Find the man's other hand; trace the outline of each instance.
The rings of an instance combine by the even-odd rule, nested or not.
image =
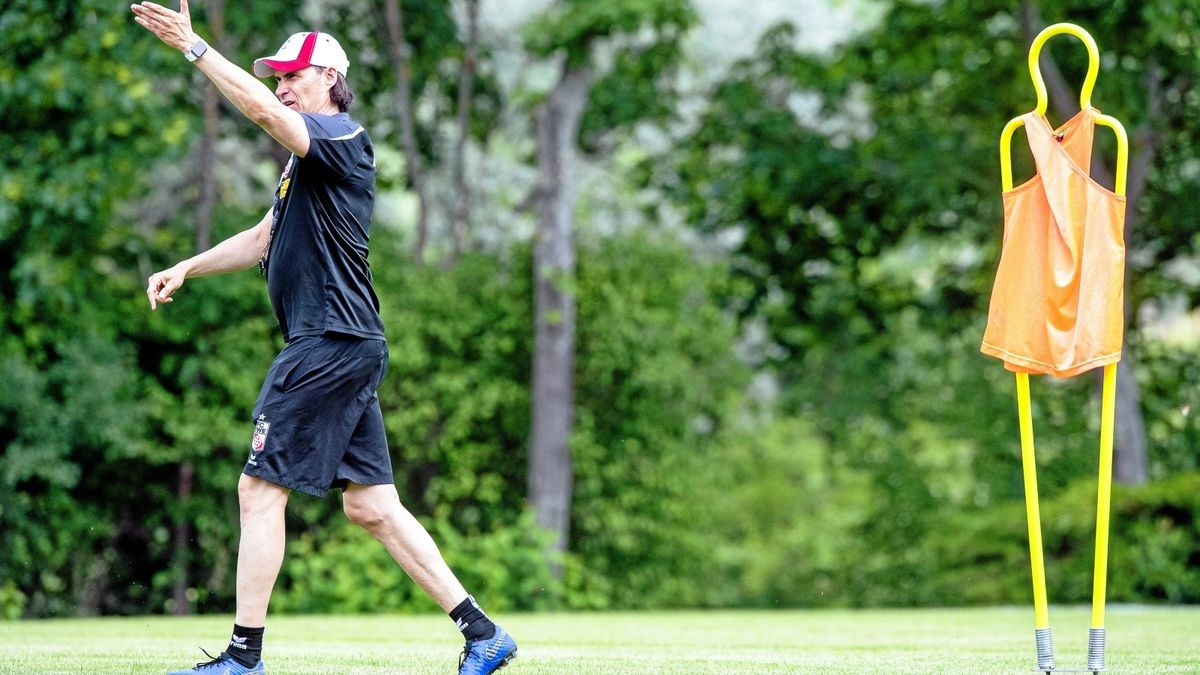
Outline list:
[[[153,274],[148,279],[148,286],[146,291],[152,311],[156,309],[158,303],[168,303],[173,302],[172,294],[181,287],[187,277],[187,273],[181,263],[173,267]]]

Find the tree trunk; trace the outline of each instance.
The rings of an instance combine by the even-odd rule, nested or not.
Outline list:
[[[1117,371],[1114,438],[1114,480],[1121,484],[1134,485],[1145,483],[1148,479],[1147,441],[1140,403],[1140,390],[1134,377],[1134,360],[1127,347]],[[1126,191],[1126,215],[1124,234],[1127,250],[1131,250],[1140,201],[1157,149],[1156,138],[1151,126],[1162,106],[1159,68],[1151,60],[1147,70],[1148,112],[1130,137],[1130,152]],[[1047,87],[1049,103],[1061,120],[1065,120],[1077,110],[1079,91],[1071,89],[1048,51],[1043,50],[1039,57],[1040,69]],[[1041,29],[1040,16],[1031,0],[1023,0],[1021,18],[1027,44],[1031,43]],[[1114,174],[1096,152],[1090,172],[1098,182],[1111,187],[1115,186]],[[1126,273],[1124,319],[1127,333],[1134,317],[1130,300],[1129,277]],[[1097,376],[1098,388],[1102,386],[1103,377]]]
[[[555,533],[552,552],[564,552],[568,544],[573,475],[568,443],[573,421],[573,376],[576,309],[574,291],[575,260],[573,247],[574,171],[573,165],[578,128],[593,75],[590,68],[565,64],[561,78],[537,112],[539,185],[538,190],[538,224],[534,251],[535,329],[529,479],[529,498],[539,525]],[[554,573],[561,578],[562,566],[555,562]]]
[[[1126,349],[1122,361],[1117,367],[1114,442],[1114,456],[1113,477],[1116,482],[1126,485],[1141,485],[1149,480],[1146,436],[1140,409],[1136,406],[1140,403],[1140,388],[1133,376],[1134,360]]]
[[[215,173],[216,155],[215,148],[218,133],[220,94],[215,85],[208,83],[203,90],[203,132],[200,139],[199,158],[199,193],[196,206],[196,223],[195,246],[197,253],[210,249],[213,213],[217,197],[217,182]]]
[[[423,261],[428,239],[428,199],[421,159],[416,140],[410,76],[411,68],[410,62],[411,50],[406,40],[403,11],[398,0],[384,0],[385,18],[388,34],[388,47],[396,81],[397,113],[400,121],[401,139],[406,162],[407,172],[418,199],[418,214],[413,256],[418,263]]]
[[[458,85],[457,99],[459,135],[456,144],[454,158],[454,178],[457,200],[452,219],[451,232],[453,241],[452,262],[466,249],[469,235],[469,223],[471,207],[471,194],[465,178],[465,154],[466,144],[470,134],[470,118],[478,39],[479,0],[466,0],[467,22],[467,34],[464,46],[464,55]]]
[[[210,249],[215,205],[219,196],[216,174],[216,144],[219,132],[221,94],[214,84],[206,82],[203,91],[203,127],[199,152],[199,191],[196,207],[195,250],[199,253]],[[191,614],[191,603],[187,596],[190,580],[189,572],[191,528],[185,513],[194,488],[194,466],[191,461],[184,461],[178,466],[176,497],[179,512],[173,526],[172,584],[173,614],[183,616]],[[209,28],[212,41],[218,50],[223,50],[224,18],[224,0],[209,0],[207,7]]]
[[[218,197],[218,189],[216,175],[216,143],[219,133],[219,110],[222,97],[215,85],[205,80],[202,105],[203,129],[200,142],[198,169],[200,174],[198,178],[199,192],[196,208],[196,231],[195,244],[197,253],[210,249],[213,214]],[[215,47],[219,50],[224,49],[224,0],[209,0],[206,9],[210,36]]]
[[[173,558],[172,562],[173,572],[173,615],[184,616],[191,614],[191,602],[187,596],[187,591],[190,585],[189,579],[190,553],[190,528],[185,507],[190,500],[194,485],[194,464],[190,461],[185,461],[179,465],[177,477],[177,500],[179,507],[179,512],[175,519],[173,537]]]
[[[1126,347],[1123,360],[1117,371],[1114,443],[1114,480],[1123,485],[1140,485],[1149,481],[1148,460],[1148,444],[1140,404],[1140,389],[1134,377],[1136,360]],[[1158,119],[1162,111],[1164,99],[1161,86],[1161,71],[1153,59],[1147,64],[1146,83],[1148,105],[1146,115],[1130,136],[1131,153],[1127,175],[1127,201],[1124,239],[1129,249],[1136,240],[1136,226],[1141,198],[1144,194],[1151,166],[1155,163],[1158,147],[1158,137],[1152,126],[1152,120]],[[1125,280],[1125,298],[1124,313],[1127,330],[1134,316],[1128,274]]]

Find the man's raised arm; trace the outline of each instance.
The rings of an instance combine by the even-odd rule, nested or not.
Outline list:
[[[197,66],[218,88],[225,97],[250,119],[261,127],[285,147],[300,157],[307,156],[310,144],[310,136],[301,115],[282,104],[268,87],[249,73],[229,61],[209,45],[197,56],[195,52],[200,51],[204,42],[192,29],[187,0],[180,0],[180,11],[176,12],[152,2],[143,2],[131,5],[137,23],[156,35],[162,42],[186,55],[192,55]]]

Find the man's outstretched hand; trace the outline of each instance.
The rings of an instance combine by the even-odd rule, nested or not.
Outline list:
[[[146,291],[152,311],[156,309],[158,303],[168,303],[173,302],[172,294],[183,284],[187,274],[182,263],[171,268],[155,273],[148,278],[148,286]]]
[[[166,44],[182,52],[187,52],[200,38],[192,30],[187,0],[180,0],[180,11],[176,12],[155,3],[147,1],[131,5],[137,23],[154,34]]]

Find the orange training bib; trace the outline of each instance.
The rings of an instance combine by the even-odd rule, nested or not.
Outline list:
[[[1031,112],[1022,117],[1038,174],[1027,182],[1003,194],[1005,218],[1002,251],[989,308],[989,318],[980,351],[1003,360],[1008,370],[1066,377],[1120,360],[1123,337],[1123,298],[1125,198],[1091,180],[1089,173],[1096,109],[1088,107],[1054,131],[1044,116]]]

